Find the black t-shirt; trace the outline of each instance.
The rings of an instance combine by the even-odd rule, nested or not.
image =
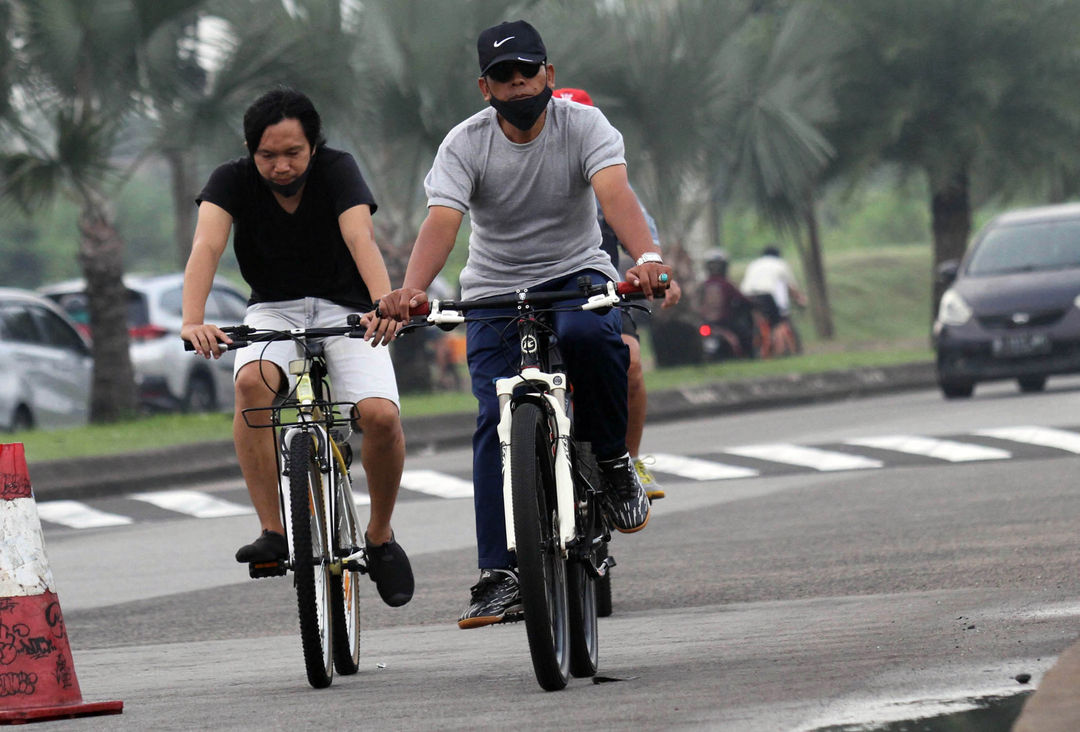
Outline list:
[[[342,237],[338,220],[341,213],[356,205],[369,205],[373,214],[378,207],[351,154],[322,146],[314,155],[298,208],[291,215],[285,211],[262,180],[252,159],[244,157],[222,164],[211,175],[195,202],[209,201],[225,209],[233,218],[234,248],[242,276],[252,289],[250,303],[292,300],[307,297],[320,297],[351,308],[370,309],[372,305],[370,294]]]

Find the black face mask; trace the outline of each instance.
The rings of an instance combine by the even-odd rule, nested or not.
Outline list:
[[[307,167],[301,174],[288,184],[280,184],[266,178],[259,173],[259,177],[262,181],[271,191],[279,194],[286,198],[290,198],[296,195],[304,184],[311,170],[314,159],[315,152],[313,151]]]
[[[523,131],[529,131],[547,107],[552,95],[552,89],[546,86],[541,92],[534,96],[515,100],[501,101],[492,96],[489,103],[504,119],[515,127]]]

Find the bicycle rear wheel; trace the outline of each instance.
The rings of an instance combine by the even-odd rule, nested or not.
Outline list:
[[[558,520],[551,431],[545,414],[537,404],[526,402],[518,405],[513,415],[511,431],[512,495],[519,577],[526,628],[535,675],[542,688],[551,691],[564,688],[569,678],[570,657],[569,616],[567,593],[566,562],[561,555],[558,543]]]
[[[570,672],[576,677],[590,677],[595,675],[598,667],[598,580],[593,569],[601,560],[600,551],[606,552],[606,544],[601,540],[604,531],[598,503],[594,495],[590,495],[591,486],[587,479],[595,480],[599,473],[591,450],[583,443],[575,442],[576,469],[575,484],[576,522],[579,533],[579,543],[572,548],[567,564],[570,643]]]
[[[361,630],[359,606],[359,572],[343,567],[339,574],[331,575],[330,590],[333,623],[334,663],[337,672],[343,675],[355,674],[358,670],[360,635]],[[336,545],[340,556],[348,556],[360,546],[358,529],[356,523],[355,508],[347,503],[345,491],[341,482],[344,478],[337,469],[337,488],[335,492],[337,529],[335,533]]]
[[[294,582],[297,593],[299,622],[303,652],[309,683],[316,688],[325,688],[331,684],[333,676],[333,632],[330,613],[331,591],[330,548],[323,510],[323,485],[312,437],[305,433],[295,434],[289,449],[290,502],[294,561]]]
[[[596,561],[591,559],[570,560],[567,564],[570,643],[570,670],[574,677],[590,677],[596,674],[598,666],[598,629],[597,580],[585,565],[584,561]]]
[[[611,570],[609,566],[607,573],[596,582],[597,614],[600,617],[608,617],[613,613],[612,602]],[[597,564],[607,559],[609,555],[607,544],[606,542],[601,545],[596,554]]]

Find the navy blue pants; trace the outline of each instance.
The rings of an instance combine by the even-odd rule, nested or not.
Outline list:
[[[594,452],[600,460],[621,457],[626,451],[628,349],[621,339],[620,312],[616,309],[602,315],[592,312],[563,312],[555,314],[554,323],[559,345],[574,392],[574,429],[577,436],[592,443]],[[500,416],[494,381],[517,373],[520,355],[517,329],[510,325],[514,311],[506,311],[507,319],[467,323],[467,356],[473,392],[479,403],[479,414],[473,440],[473,480],[479,569],[516,567],[516,561],[508,549],[505,529],[501,458],[497,429]],[[597,284],[608,280],[598,272],[588,271],[532,287],[530,291],[574,289],[579,274],[588,274]],[[472,316],[500,314],[505,311],[472,311]]]

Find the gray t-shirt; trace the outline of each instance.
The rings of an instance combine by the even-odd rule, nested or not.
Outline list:
[[[555,97],[549,103],[545,125],[538,137],[527,144],[512,144],[498,126],[495,109],[488,107],[453,128],[443,141],[424,183],[429,206],[445,206],[470,215],[472,228],[467,263],[459,278],[463,299],[501,295],[589,268],[597,270],[616,281],[620,278],[601,248],[601,237],[590,179],[602,168],[625,163],[622,137],[598,109]]]

